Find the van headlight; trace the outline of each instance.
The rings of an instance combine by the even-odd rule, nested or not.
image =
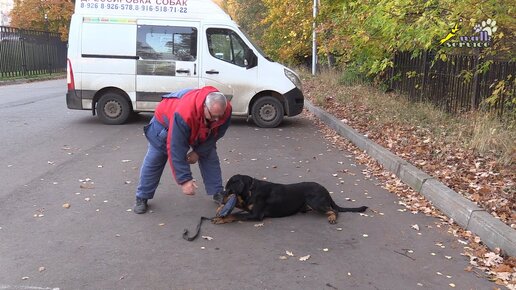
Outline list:
[[[302,90],[302,85],[300,80],[298,76],[293,72],[287,69],[284,69],[284,72],[287,78],[300,90]]]

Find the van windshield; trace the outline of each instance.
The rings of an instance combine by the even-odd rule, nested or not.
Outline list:
[[[274,62],[274,60],[273,60],[265,54],[265,52],[253,41],[252,37],[250,37],[240,26],[239,29],[244,35],[251,43],[255,49],[256,49],[258,53],[268,60],[272,62]]]

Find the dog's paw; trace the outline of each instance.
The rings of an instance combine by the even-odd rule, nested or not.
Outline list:
[[[212,219],[212,223],[215,224],[220,224],[231,223],[239,220],[237,216],[231,214],[223,217],[215,217]]]
[[[336,224],[337,222],[337,220],[335,216],[328,216],[328,222],[331,224]]]
[[[210,221],[214,224],[223,224],[227,222],[225,222],[223,217],[216,217],[214,218]]]
[[[337,222],[337,216],[336,212],[332,211],[329,211],[325,214],[327,214],[327,218],[329,223],[332,224],[338,223]]]
[[[216,216],[218,217],[221,215],[219,214],[222,209],[224,208],[224,204],[222,204],[218,206],[216,210]]]

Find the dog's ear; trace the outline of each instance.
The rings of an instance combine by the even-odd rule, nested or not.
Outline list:
[[[233,193],[239,195],[243,195],[247,189],[249,185],[249,183],[248,176],[240,175],[234,175],[234,176],[230,178],[226,184],[226,192],[229,193]]]

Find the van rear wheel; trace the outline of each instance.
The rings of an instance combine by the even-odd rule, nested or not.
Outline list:
[[[278,126],[282,122],[284,114],[283,104],[277,99],[270,96],[266,96],[258,99],[253,105],[251,110],[252,118],[256,125],[260,127],[267,128],[273,128]]]
[[[97,103],[97,113],[99,118],[104,124],[113,125],[117,125],[125,123],[131,114],[132,109],[129,103],[126,98],[117,93],[109,92],[100,97],[99,101]]]

